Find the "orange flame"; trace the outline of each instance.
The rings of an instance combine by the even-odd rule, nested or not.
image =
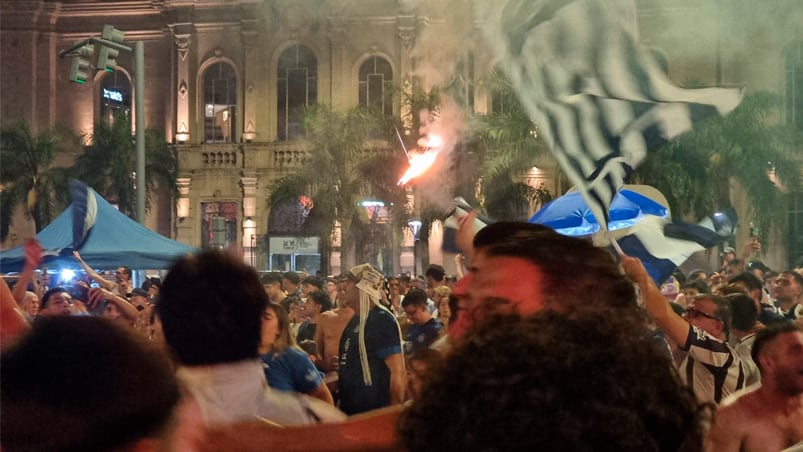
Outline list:
[[[428,136],[424,151],[422,152],[409,155],[409,160],[410,166],[398,182],[399,186],[405,185],[411,180],[423,174],[434,164],[438,154],[443,145],[443,139],[438,135],[433,134]]]

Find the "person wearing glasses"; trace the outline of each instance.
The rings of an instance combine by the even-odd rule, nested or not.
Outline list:
[[[132,270],[128,267],[120,267],[115,270],[115,281],[113,282],[105,278],[99,274],[83,260],[79,252],[74,249],[73,256],[88,276],[103,288],[110,291],[116,295],[126,298],[133,291],[132,274]]]
[[[677,314],[663,296],[660,290],[649,276],[640,260],[623,255],[622,264],[625,271],[638,286],[648,315],[662,331],[689,353],[678,368],[681,378],[693,391],[700,403],[711,402],[718,405],[725,397],[745,387],[746,377],[742,362],[737,352],[727,343],[727,339],[732,319],[732,313],[729,303],[721,297],[713,294],[703,294],[689,299],[684,317]]]

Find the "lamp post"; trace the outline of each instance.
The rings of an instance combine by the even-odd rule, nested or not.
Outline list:
[[[418,262],[418,247],[420,231],[422,224],[421,220],[416,218],[412,218],[408,220],[408,226],[412,232],[413,238],[413,278],[417,276],[419,267]]]

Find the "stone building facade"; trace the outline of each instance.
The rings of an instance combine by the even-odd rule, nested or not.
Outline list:
[[[477,81],[493,67],[493,56],[484,44],[480,26],[483,19],[470,1],[456,0],[0,0],[0,122],[23,118],[37,131],[61,123],[78,132],[91,131],[92,124],[117,107],[132,110],[133,62],[130,55],[119,54],[120,69],[112,74],[100,70],[86,86],[68,82],[69,58],[58,59],[58,52],[87,37],[98,36],[105,23],[126,32],[126,42],[143,41],[145,50],[145,126],[163,128],[179,159],[178,199],[161,199],[158,208],[149,211],[147,226],[194,246],[224,246],[234,244],[253,250],[257,238],[269,233],[267,191],[271,182],[303,165],[306,146],[298,131],[302,106],[317,102],[344,109],[362,103],[377,102],[391,84],[409,90],[413,83],[436,83],[440,74],[450,72],[460,51],[471,49],[470,68],[462,67]],[[787,97],[786,119],[803,126],[803,68],[803,5],[795,0],[764,0],[760,6],[749,0],[636,0],[642,40],[666,56],[671,77],[679,84],[693,80],[706,84],[746,85],[748,90],[772,90]],[[784,236],[774,237],[771,263],[782,266],[793,253],[803,254],[803,239],[789,252]],[[553,162],[541,162],[537,179],[556,192],[564,187]],[[474,111],[485,112],[493,101],[479,82],[471,94]],[[401,107],[398,95],[386,108],[398,116]],[[803,236],[803,211],[794,226]],[[438,263],[443,258],[435,253],[431,260]]]

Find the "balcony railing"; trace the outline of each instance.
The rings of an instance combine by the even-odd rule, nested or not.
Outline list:
[[[176,146],[181,171],[187,171],[219,168],[224,169],[248,168],[253,169],[264,169],[280,171],[291,171],[301,167],[309,161],[309,143],[302,140],[295,140],[271,143],[220,143],[198,144],[180,144]],[[377,152],[393,152],[386,143],[379,141],[370,141],[369,146],[373,149],[364,151],[367,153]]]

